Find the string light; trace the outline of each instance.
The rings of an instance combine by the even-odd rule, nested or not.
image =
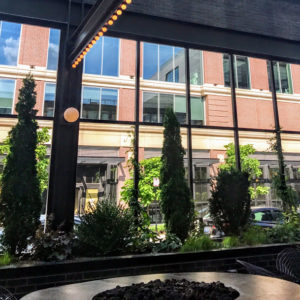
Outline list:
[[[122,15],[124,10],[126,10],[128,6],[132,3],[132,0],[124,0],[121,4],[116,10],[113,14],[108,20],[106,24],[101,29],[93,38],[82,52],[73,62],[72,64],[72,68],[76,68],[79,64],[84,58],[84,57],[91,49],[96,43],[108,30],[108,26],[112,26],[113,25],[116,20],[117,22],[118,17]]]

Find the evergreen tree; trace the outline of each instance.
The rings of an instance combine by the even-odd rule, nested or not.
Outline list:
[[[41,208],[41,201],[39,179],[38,181],[36,163],[37,132],[38,126],[35,117],[37,112],[34,108],[36,101],[35,82],[32,76],[28,75],[23,81],[23,86],[19,92],[19,100],[15,107],[18,114],[18,122],[12,129],[9,134],[9,149],[2,178],[2,188],[0,198],[0,221],[4,228],[4,233],[2,243],[9,253],[13,255],[19,255],[26,248],[29,237],[33,236],[39,224],[39,220]]]
[[[167,232],[174,234],[180,238],[183,242],[187,237],[189,232],[192,227],[194,214],[194,205],[191,196],[190,191],[185,178],[184,161],[184,157],[185,151],[181,144],[180,125],[172,109],[168,109],[165,114],[164,123],[164,139],[162,153],[162,165],[160,173],[161,193],[161,205],[162,211],[165,217]]]

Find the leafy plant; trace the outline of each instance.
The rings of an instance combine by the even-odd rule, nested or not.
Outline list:
[[[9,265],[11,263],[12,259],[12,258],[9,253],[6,252],[2,255],[0,255],[0,267],[3,266]]]
[[[171,234],[167,235],[166,239],[155,244],[154,247],[153,251],[156,252],[172,252],[176,251],[182,247],[182,243],[180,239],[175,235],[174,234]]]
[[[269,243],[268,233],[267,229],[264,229],[258,226],[251,226],[244,232],[243,233],[241,237],[241,241],[245,244],[251,246],[261,244],[265,244]]]
[[[180,250],[180,252],[195,252],[203,250],[211,250],[217,248],[218,248],[218,244],[210,239],[208,236],[204,235],[203,236],[197,237],[192,237],[188,238]]]
[[[180,125],[172,109],[167,109],[164,118],[164,137],[162,153],[162,165],[160,173],[161,193],[161,199],[160,203],[165,219],[167,234],[172,233],[179,237],[181,241],[184,241],[187,237],[190,230],[192,229],[194,216],[194,204],[191,197],[190,191],[185,178],[184,162],[183,160],[185,152],[181,144]]]
[[[28,238],[34,236],[40,222],[39,220],[41,208],[41,194],[39,181],[37,175],[37,161],[36,157],[37,139],[37,132],[38,126],[35,119],[36,113],[34,109],[36,102],[35,82],[32,76],[28,75],[23,81],[23,86],[20,90],[19,95],[19,100],[15,107],[18,114],[18,122],[12,129],[9,134],[9,149],[5,165],[1,182],[0,210],[0,221],[3,225],[4,231],[2,242],[10,255],[20,255],[23,250],[27,248]]]
[[[260,168],[260,164],[259,160],[254,158],[250,157],[250,155],[254,154],[256,150],[250,143],[246,145],[240,145],[241,170],[249,174],[249,180],[252,181],[256,177],[256,182],[259,182],[258,178],[262,175],[262,171]],[[220,165],[219,168],[222,170],[229,170],[235,168],[236,164],[235,153],[235,147],[233,143],[229,143],[228,145],[225,145],[226,153],[225,163]],[[255,187],[250,185],[249,189],[250,195],[252,200],[256,198],[261,195],[265,195],[269,193],[269,187],[265,187],[258,184],[257,183]]]
[[[250,185],[248,173],[239,171],[232,168],[228,170],[220,170],[215,182],[212,182],[212,195],[209,201],[209,211],[214,223],[218,229],[222,230],[227,235],[234,235],[238,236],[248,225],[250,217],[250,202],[249,185]]]
[[[274,174],[272,178],[272,184],[275,190],[276,196],[280,198],[282,201],[283,210],[288,213],[291,212],[292,208],[297,206],[299,202],[299,197],[297,193],[291,186],[287,186],[286,182],[285,171],[286,166],[284,158],[283,153],[280,136],[280,132],[277,132],[274,138],[271,139],[269,143],[270,145],[270,150],[275,152],[278,158],[279,172]]]
[[[53,226],[49,225],[45,233],[43,226],[40,226],[36,233],[35,237],[33,240],[33,245],[31,251],[31,257],[38,260],[45,261],[62,261],[68,259],[72,257],[72,252],[75,238],[74,233],[70,232],[68,233],[59,229],[55,230],[52,230]],[[46,223],[51,224],[51,216]]]
[[[240,246],[241,244],[238,237],[236,236],[227,236],[229,237],[225,237],[222,242],[222,247],[225,248],[231,248]]]
[[[81,217],[81,223],[77,229],[77,233],[80,248],[83,249],[85,254],[90,255],[102,255],[123,253],[128,243],[130,243],[132,236],[131,226],[133,222],[132,214],[129,209],[127,209],[120,205],[119,206],[106,200],[97,203],[95,210]]]
[[[159,187],[153,187],[153,178],[159,178],[160,174],[161,162],[160,156],[147,159],[143,160],[139,162],[140,168],[139,191],[140,202],[144,207],[148,207],[154,200],[160,201],[160,191],[161,191]],[[131,179],[126,180],[121,192],[122,200],[128,204],[131,196],[130,190],[131,191],[134,185],[133,178],[129,178]]]

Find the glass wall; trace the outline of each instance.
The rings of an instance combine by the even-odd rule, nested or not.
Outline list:
[[[48,52],[47,65],[47,69],[52,70],[57,70],[58,62],[59,51],[60,37],[60,30],[56,29],[50,29],[49,38]]]

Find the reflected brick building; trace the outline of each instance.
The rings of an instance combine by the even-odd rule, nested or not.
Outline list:
[[[119,200],[121,188],[129,174],[126,162],[131,153],[130,123],[134,121],[135,95],[136,41],[106,37],[101,39],[86,57],[84,65],[77,177],[77,195],[76,210],[80,212],[87,207],[88,203],[107,198]],[[221,53],[189,49],[190,71],[191,106],[194,185],[194,198],[200,206],[206,204],[210,192],[209,179],[216,174],[218,165],[225,160],[225,145],[233,142],[233,124],[228,55]],[[37,106],[40,127],[51,127],[54,110],[55,89],[59,42],[59,31],[40,27],[0,22],[0,135],[2,141],[16,120],[10,116],[16,113],[14,109],[22,79],[29,71],[33,74],[37,85]],[[147,43],[142,43],[141,64],[140,113],[140,160],[160,155],[162,144],[162,122],[165,109],[171,106],[182,124],[186,123],[186,79],[185,52],[183,48]],[[235,56],[235,74],[236,82],[238,125],[240,129],[240,144],[252,144],[256,150],[254,157],[260,160],[263,176],[257,180],[260,184],[271,187],[272,173],[278,168],[276,156],[269,151],[268,141],[273,137],[274,121],[272,95],[270,91],[268,66],[266,60],[242,56]],[[300,111],[300,65],[277,62],[273,64],[278,101],[280,124],[283,129],[291,132],[281,135],[287,166],[286,174],[290,182],[299,192],[300,142]],[[280,205],[271,189],[269,194],[255,201],[256,205]],[[182,130],[183,146],[187,148],[187,130],[183,125]]]

